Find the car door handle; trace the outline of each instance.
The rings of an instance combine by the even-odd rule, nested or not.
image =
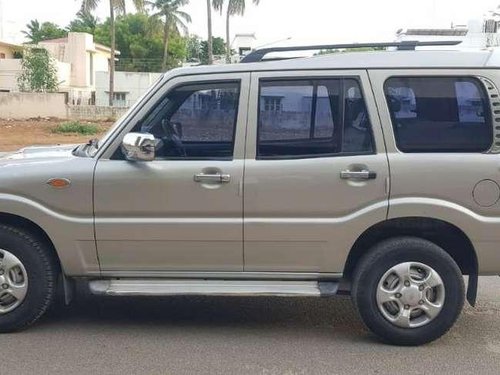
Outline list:
[[[209,174],[199,173],[201,174],[197,174],[193,177],[195,182],[204,183],[229,183],[231,180],[231,176],[228,174]]]
[[[357,171],[345,170],[340,172],[340,175],[341,179],[350,180],[350,179],[359,180],[370,180],[375,179],[377,178],[377,174],[378,173],[367,170]]]

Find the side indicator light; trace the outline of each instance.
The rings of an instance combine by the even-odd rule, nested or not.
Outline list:
[[[48,179],[47,184],[50,186],[57,189],[60,189],[68,187],[71,185],[71,181],[69,179],[61,178],[53,178],[49,180]]]

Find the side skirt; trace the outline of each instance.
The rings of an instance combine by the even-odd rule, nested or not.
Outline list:
[[[245,280],[183,280],[161,279],[109,279],[107,280],[94,280],[89,282],[90,291],[97,295],[120,296],[164,296],[187,295],[234,296],[267,296],[300,297],[308,296],[315,297],[334,296],[338,291],[339,281],[281,281],[269,280],[265,281]]]

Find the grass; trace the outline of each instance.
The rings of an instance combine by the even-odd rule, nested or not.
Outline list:
[[[97,134],[100,130],[99,126],[97,124],[89,123],[84,123],[77,121],[71,121],[69,122],[65,122],[58,125],[52,129],[52,133],[63,134],[72,134],[89,135],[93,135]]]

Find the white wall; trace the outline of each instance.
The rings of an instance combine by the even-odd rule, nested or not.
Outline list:
[[[17,81],[18,76],[20,75],[22,70],[21,65],[21,59],[0,59],[0,90],[8,90],[11,92],[19,92]],[[59,89],[62,91],[68,91],[71,72],[71,64],[56,61],[57,74],[57,78],[59,85]]]
[[[162,76],[162,73],[123,72],[115,72],[115,86],[114,91],[117,93],[126,93],[126,99],[124,103],[116,102],[114,106],[130,106],[141,97],[146,90],[156,81]],[[109,98],[109,72],[96,72],[96,105],[107,105]]]
[[[67,117],[67,113],[64,94],[54,93],[50,94],[46,93],[0,93],[0,118],[7,118],[24,119],[38,117],[50,117],[65,118]]]
[[[21,71],[21,60],[17,59],[0,59],[0,90],[6,90],[15,92],[18,91],[17,78]]]

